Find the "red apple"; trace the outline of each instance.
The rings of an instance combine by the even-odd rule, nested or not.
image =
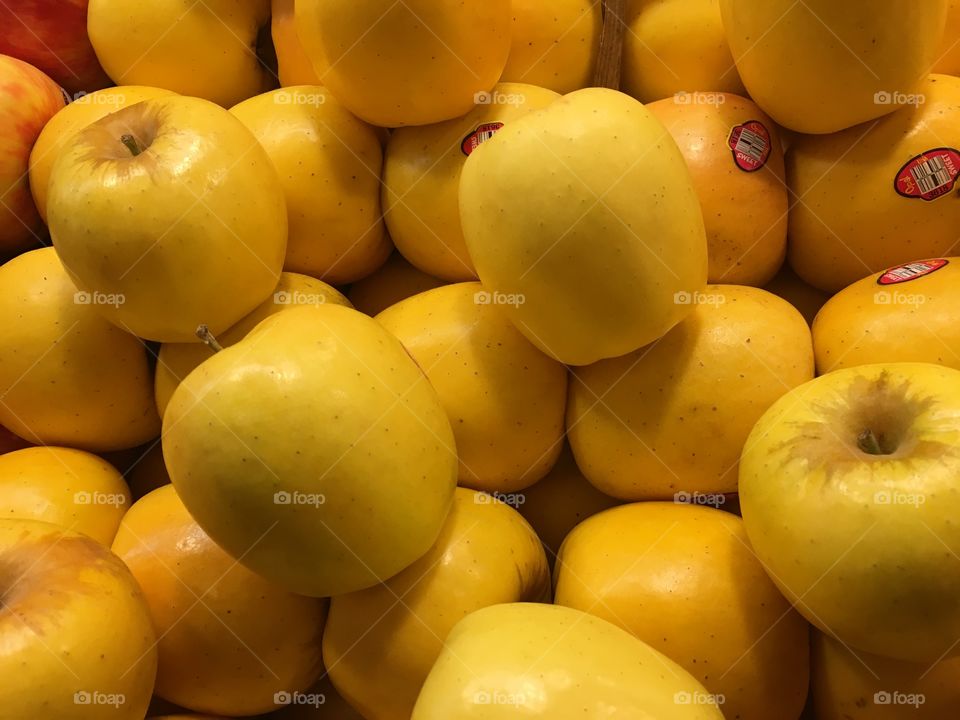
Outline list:
[[[46,122],[58,111],[64,107],[64,98],[57,84],[35,67],[12,57],[0,54],[0,260],[25,249],[40,237],[42,223],[28,187],[28,162],[32,148]],[[1,35],[5,35],[7,27],[0,18],[0,26],[5,28]]]
[[[112,84],[100,65],[87,34],[87,0],[3,0],[0,5],[0,53],[12,56],[32,64],[44,72],[73,95],[81,91],[88,92],[106,87]]]

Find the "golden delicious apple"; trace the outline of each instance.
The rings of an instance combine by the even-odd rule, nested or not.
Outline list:
[[[931,664],[956,649],[960,629],[960,527],[956,522],[960,507],[956,486],[960,470],[960,370],[924,363],[888,363],[837,370],[798,387],[780,398],[759,420],[747,440],[740,463],[739,493],[745,527],[755,552],[781,590],[810,622],[853,648],[897,659]]]
[[[541,544],[532,529],[514,509],[484,493],[458,488],[450,514],[436,543],[423,557],[381,585],[333,598],[323,640],[323,654],[333,685],[369,720],[409,720],[419,692],[453,625],[476,609],[500,603],[549,600],[550,590],[549,568]]]
[[[689,170],[668,131],[640,103],[617,91],[596,88],[577,91],[511,122],[471,154],[463,169],[460,188],[461,220],[467,247],[482,284],[495,296],[508,299],[501,306],[521,332],[544,352],[566,364],[581,365],[625,354],[659,338],[691,311],[692,306],[675,303],[675,294],[702,292],[707,272],[707,247],[704,226]]]
[[[944,29],[948,0],[929,0],[921,4],[904,3],[900,0],[858,0],[842,3],[826,0],[720,0],[720,7],[728,41],[740,75],[750,96],[779,124],[801,133],[820,134],[833,133],[884,115],[895,109],[897,104],[882,98],[915,93],[934,61]]]
[[[539,0],[512,0],[512,42],[506,66],[500,78],[501,82],[524,83],[540,86],[563,94],[592,85],[594,68],[601,36],[603,4],[586,0],[562,0],[545,4]]]
[[[177,0],[152,0],[148,3],[122,0],[90,0],[87,17],[88,32],[98,58],[109,76],[119,85],[144,85],[165,88],[184,95],[207,99],[226,107],[275,86],[275,74],[260,57],[269,41],[271,0],[208,0],[185,4]]]
[[[430,290],[407,299],[377,315],[376,320],[401,341],[436,390],[453,428],[459,459],[459,484],[474,488],[494,492],[512,493],[538,481],[553,465],[562,447],[567,388],[567,368],[536,349],[492,302],[493,296],[478,283],[460,283]]]
[[[286,199],[289,233],[284,269],[314,276],[331,283],[348,283],[370,274],[385,261],[392,248],[385,232],[380,203],[380,179],[383,151],[375,130],[349,113],[328,90],[314,85],[280,89],[251,98],[231,108],[231,112],[250,129],[265,149],[278,173]]]
[[[75,134],[97,120],[130,105],[149,99],[172,95],[171,91],[143,86],[125,86],[108,88],[84,95],[72,102],[54,115],[44,126],[30,154],[29,167],[30,190],[40,216],[46,221],[47,193],[51,169],[60,152],[68,145]]]
[[[131,448],[159,435],[160,423],[153,400],[152,382],[146,347],[136,338],[104,320],[93,303],[119,300],[107,295],[81,292],[72,284],[52,247],[27,252],[0,266],[0,346],[0,422],[15,433],[35,443],[66,446],[101,451]]]
[[[705,292],[678,298],[693,305],[692,314],[653,345],[624,356],[574,370],[567,413],[568,436],[577,463],[589,481],[606,494],[626,500],[673,499],[678,493],[717,494],[737,491],[737,465],[743,445],[755,422],[780,396],[814,377],[812,345],[809,328],[800,314],[784,300],[757,288],[729,285],[709,285]]]
[[[513,720],[520,717],[536,720],[594,720],[652,718],[659,720],[724,720],[714,698],[679,665],[625,631],[604,620],[571,608],[533,603],[514,603],[491,606],[474,612],[455,625],[424,685],[410,720]]]
[[[459,117],[472,109],[476,94],[488,91],[498,80],[506,63],[510,45],[510,0],[464,0],[454,3],[441,3],[431,0],[296,0],[295,9],[298,35],[321,81],[352,113],[372,124],[385,127],[428,124]]]
[[[504,125],[531,111],[545,107],[560,97],[556,92],[534,86],[515,83],[500,83],[480,98],[481,102],[463,117],[431,125],[396,129],[391,135],[386,148],[383,183],[383,203],[386,222],[396,247],[412,264],[431,275],[453,281],[473,280],[477,278],[462,232],[458,203],[461,172],[468,157],[483,143],[493,138]]]
[[[229,715],[250,715],[274,709],[276,693],[306,691],[322,671],[320,644],[327,601],[295,595],[251,572],[215,544],[190,516],[172,485],[165,485],[137,501],[123,519],[113,545],[114,552],[125,562],[142,588],[158,635],[158,667],[155,694],[193,711]]]
[[[0,615],[0,675],[6,679],[0,686],[0,716],[11,720],[23,718],[56,718],[66,720],[142,720],[149,704],[157,664],[156,637],[140,587],[121,560],[94,539],[38,520],[0,519],[0,583],[3,611]]]
[[[676,95],[680,102],[697,99],[708,100],[723,92],[745,95],[746,91],[740,78],[725,33],[718,0],[628,0],[625,22],[622,87],[625,91],[645,103]]]
[[[956,253],[960,209],[955,201],[960,170],[960,78],[944,75],[929,75],[914,92],[912,104],[866,126],[822,136],[796,135],[786,154],[787,180],[791,193],[804,199],[790,205],[788,258],[792,267],[804,281],[831,294],[874,272],[920,259],[940,257]]]
[[[437,538],[451,503],[457,475],[457,459],[452,430],[437,394],[401,344],[371,318],[340,305],[294,307],[264,320],[240,342],[200,364],[176,389],[164,416],[163,450],[170,476],[188,510],[216,543],[257,573],[295,592],[313,596],[343,594],[379,583],[400,571],[426,552]]]
[[[780,593],[750,548],[741,518],[722,510],[682,503],[634,503],[600,513],[579,524],[567,537],[557,560],[555,603],[585,611],[616,624],[679,663],[722,702],[724,716],[744,720],[770,720],[773,707],[779,720],[798,720],[807,698],[809,626]]]
[[[947,658],[933,665],[926,663],[919,664],[889,659],[855,650],[822,633],[814,632],[811,648],[811,694],[817,720],[941,720],[960,716],[960,657]]]
[[[0,199],[0,261],[37,243],[43,225],[32,198],[27,178],[28,162],[31,151],[43,127],[64,105],[64,98],[59,87],[48,77],[35,67],[12,57],[0,54]],[[13,32],[13,28],[5,28],[3,35]]]
[[[295,273],[283,272],[273,293],[249,314],[216,338],[220,347],[227,347],[240,341],[265,318],[289,308],[304,305],[319,305],[330,303],[350,307],[350,302],[335,288],[315,278]],[[160,348],[154,380],[155,395],[158,411],[162,417],[174,391],[183,379],[202,362],[213,355],[214,350],[205,344],[193,342],[189,343],[164,343]]]
[[[57,447],[32,447],[0,455],[0,495],[3,499],[3,516],[37,519],[87,535],[107,546],[111,544],[121,520],[131,503],[130,491],[122,475],[109,463],[97,456],[80,450]]]
[[[319,85],[320,81],[312,64],[301,43],[296,29],[294,0],[272,0],[271,17],[271,35],[277,58],[278,76],[281,86],[285,87],[301,85]]]
[[[915,260],[859,280],[833,296],[820,311],[813,326],[814,349],[818,370],[823,374],[841,368],[881,362],[932,362],[960,370],[960,257]]]
[[[225,110],[198,98],[173,96],[145,101],[110,114],[76,134],[55,162],[50,174],[47,214],[53,242],[66,269],[81,290],[115,296],[119,302],[98,308],[114,323],[143,338],[163,342],[196,341],[195,331],[203,323],[215,333],[224,331],[262,302],[272,291],[279,278],[286,246],[287,226],[283,192],[268,155],[242,123]]]

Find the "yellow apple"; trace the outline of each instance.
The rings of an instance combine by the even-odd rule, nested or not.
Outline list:
[[[960,716],[960,657],[947,658],[935,664],[923,663],[919,664],[889,659],[855,650],[822,633],[815,632],[812,639],[811,652],[811,694],[817,720],[938,720]]]
[[[582,522],[567,536],[557,560],[555,603],[589,612],[619,626],[679,663],[720,700],[725,717],[747,720],[770,720],[773,707],[779,720],[798,720],[806,701],[808,676],[808,625],[779,592],[750,548],[741,519],[725,511],[681,503],[634,503],[600,513]]]
[[[5,55],[0,55],[0,199],[0,260],[36,244],[42,229],[42,222],[30,193],[27,175],[30,153],[43,127],[65,104],[59,87],[41,71],[29,64]],[[4,33],[16,34],[11,26]]]
[[[484,493],[458,488],[450,514],[433,548],[405,570],[378,586],[333,598],[323,640],[323,655],[333,684],[367,720],[409,720],[419,692],[434,662],[443,650],[445,638],[456,623],[475,610],[504,602],[544,601],[551,595],[549,570],[542,546],[532,529],[514,509]]]
[[[714,700],[698,681],[679,665],[625,631],[604,620],[570,608],[532,603],[508,603],[477,610],[455,625],[424,685],[410,720],[513,720],[520,717],[536,720],[590,720],[656,718],[660,720],[724,720]]]
[[[929,363],[888,363],[837,370],[798,387],[780,398],[759,420],[747,440],[740,463],[739,496],[745,526],[753,548],[781,590],[810,622],[853,648],[892,658],[930,664],[957,650],[955,639],[960,636],[960,526],[956,523],[960,505],[955,488],[960,466],[960,371]]]
[[[567,415],[568,436],[578,465],[590,482],[606,494],[627,500],[672,499],[679,493],[721,494],[737,491],[737,464],[743,445],[755,422],[781,395],[814,377],[813,353],[809,327],[799,313],[785,301],[758,288],[729,285],[709,285],[705,293],[677,298],[693,306],[691,315],[654,344],[622,357],[605,360],[573,371]]]
[[[466,160],[481,144],[493,138],[504,125],[531,111],[545,107],[561,96],[541,87],[516,83],[499,83],[488,93],[482,94],[476,107],[462,117],[431,125],[396,129],[391,135],[386,148],[383,181],[383,203],[386,222],[396,247],[405,258],[424,272],[452,281],[473,280],[477,277],[463,236],[458,204],[461,173]]]
[[[918,92],[918,86],[935,61],[945,24],[948,0],[928,0],[922,3],[905,3],[900,0],[877,0],[850,2],[827,0],[719,0],[727,38],[740,75],[750,97],[779,124],[801,133],[818,134],[833,133],[888,114],[897,107],[896,98]]]
[[[149,704],[157,664],[156,637],[141,590],[123,562],[96,540],[38,520],[4,519],[0,521],[0,585],[3,589],[3,612],[0,616],[0,675],[8,680],[0,684],[0,707],[5,718],[61,718],[65,720],[142,720]]]
[[[721,18],[719,0],[627,0],[622,70],[624,90],[644,103],[681,94],[691,98],[706,97],[723,92],[745,95],[746,91],[737,71]]]
[[[512,0],[512,42],[506,66],[500,78],[501,82],[524,83],[540,86],[563,94],[592,85],[594,68],[600,43],[603,4],[586,0],[563,0],[547,3],[537,0]]]
[[[435,123],[464,115],[474,106],[475,94],[488,91],[498,80],[506,63],[510,45],[510,0],[464,0],[454,3],[439,3],[434,0],[408,0],[398,3],[391,0],[296,0],[296,31],[322,83],[355,115],[377,126],[390,127]]]
[[[368,275],[383,263],[392,248],[385,233],[380,204],[380,178],[383,152],[375,130],[349,113],[328,90],[317,86],[300,86],[280,89],[251,98],[230,110],[258,139],[275,167],[286,199],[289,233],[284,269],[311,275],[331,283],[348,283]]]
[[[447,284],[444,280],[432,276],[411,265],[399,252],[394,252],[380,268],[370,275],[352,284],[347,292],[347,297],[356,309],[370,316],[374,316],[396,303],[414,295]]]
[[[407,299],[377,315],[376,320],[402,342],[437,392],[453,428],[459,459],[459,484],[492,492],[512,493],[536,482],[550,469],[562,448],[567,387],[567,368],[540,352],[510,322],[479,283],[459,283],[430,290]]]
[[[47,214],[54,245],[68,272],[83,292],[116,298],[114,303],[97,305],[106,318],[140,337],[161,342],[197,341],[195,331],[203,323],[215,333],[226,330],[264,300],[278,282],[286,246],[287,224],[283,190],[268,155],[238,119],[210,102],[194,98],[173,96],[144,101],[110,114],[77,133],[56,159],[49,178]]]
[[[295,595],[253,573],[217,546],[190,516],[172,485],[165,485],[137,501],[122,520],[112,550],[126,563],[142,588],[159,638],[156,695],[195,711],[228,715],[250,715],[274,709],[276,693],[307,690],[321,673],[320,640],[326,613],[326,601]]]
[[[692,180],[680,151],[664,126],[639,102],[614,90],[594,88],[573,92],[545,107],[514,120],[471,154],[462,171],[460,190],[461,221],[468,250],[483,286],[496,297],[506,299],[501,308],[524,335],[547,354],[567,364],[585,365],[604,358],[621,356],[661,337],[693,309],[673,302],[675,293],[702,291],[707,276],[707,246],[704,226]]]
[[[160,424],[153,400],[152,383],[147,351],[142,342],[103,319],[92,304],[93,295],[76,290],[52,248],[45,248],[22,254],[0,267],[0,365],[0,422],[12,431],[33,443],[68,446],[97,451],[126,449],[143,443],[159,435]]]
[[[264,319],[283,310],[303,305],[322,305],[328,303],[350,306],[350,302],[335,288],[315,278],[295,273],[283,272],[272,294],[250,313],[222,334],[215,336],[220,347],[227,347],[240,341]],[[173,393],[182,380],[202,362],[213,355],[214,351],[204,343],[165,343],[161,345],[154,380],[155,395],[158,411],[162,417]]]
[[[185,5],[177,0],[153,0],[149,3],[129,2],[125,0],[90,0],[87,17],[88,32],[98,58],[111,79],[119,85],[144,85],[165,88],[184,95],[200,97],[226,107],[275,86],[275,76],[259,57],[262,42],[269,42],[271,0],[246,0],[240,4],[232,0],[206,0]]]
[[[863,278],[837,293],[821,309],[813,325],[814,349],[818,370],[822,374],[841,368],[881,362],[929,362],[960,369],[960,257],[918,260]]]
[[[163,450],[170,476],[188,510],[214,541],[254,571],[290,590],[312,596],[329,596],[369,587],[395,574],[424,554],[437,538],[451,503],[458,473],[452,429],[436,393],[401,344],[371,318],[344,306],[298,306],[265,319],[241,341],[202,363],[176,389],[164,416]]]
[[[149,99],[171,95],[170,90],[141,86],[124,86],[105,89],[83,95],[55,114],[44,126],[30,154],[29,169],[30,190],[40,216],[46,221],[47,193],[51,169],[60,152],[67,146],[76,133],[99,119],[130,105]]]
[[[121,474],[109,463],[97,456],[80,450],[56,447],[32,447],[0,455],[0,495],[3,499],[3,517],[17,517],[41,520],[91,537],[107,546],[111,544],[121,520],[131,503],[130,491]]]

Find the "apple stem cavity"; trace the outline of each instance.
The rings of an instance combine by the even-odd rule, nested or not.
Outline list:
[[[862,431],[857,438],[857,444],[859,449],[865,453],[872,455],[885,455],[890,454],[882,448],[879,440],[873,430],[868,428]]]
[[[135,157],[142,153],[143,149],[132,134],[123,134],[120,139],[123,144],[131,153]]]
[[[224,348],[217,340],[207,325],[202,324],[197,328],[196,333],[197,337],[205,344],[215,352],[221,352]]]

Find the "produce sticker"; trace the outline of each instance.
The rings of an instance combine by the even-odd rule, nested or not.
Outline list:
[[[461,144],[461,149],[465,156],[471,155],[480,145],[493,137],[505,124],[501,122],[492,122],[482,124],[464,138]]]
[[[876,282],[880,285],[890,285],[908,282],[930,274],[938,270],[947,265],[950,261],[940,258],[913,262],[889,269],[880,276]]]
[[[771,136],[766,127],[760,121],[752,120],[734,127],[728,137],[728,145],[731,149],[734,161],[738,167],[745,172],[754,172],[760,169],[767,163],[771,150]]]
[[[953,189],[960,171],[960,151],[952,148],[934,148],[914,157],[901,167],[896,176],[894,183],[897,194],[907,198],[917,198],[927,201],[932,201],[948,193]]]

